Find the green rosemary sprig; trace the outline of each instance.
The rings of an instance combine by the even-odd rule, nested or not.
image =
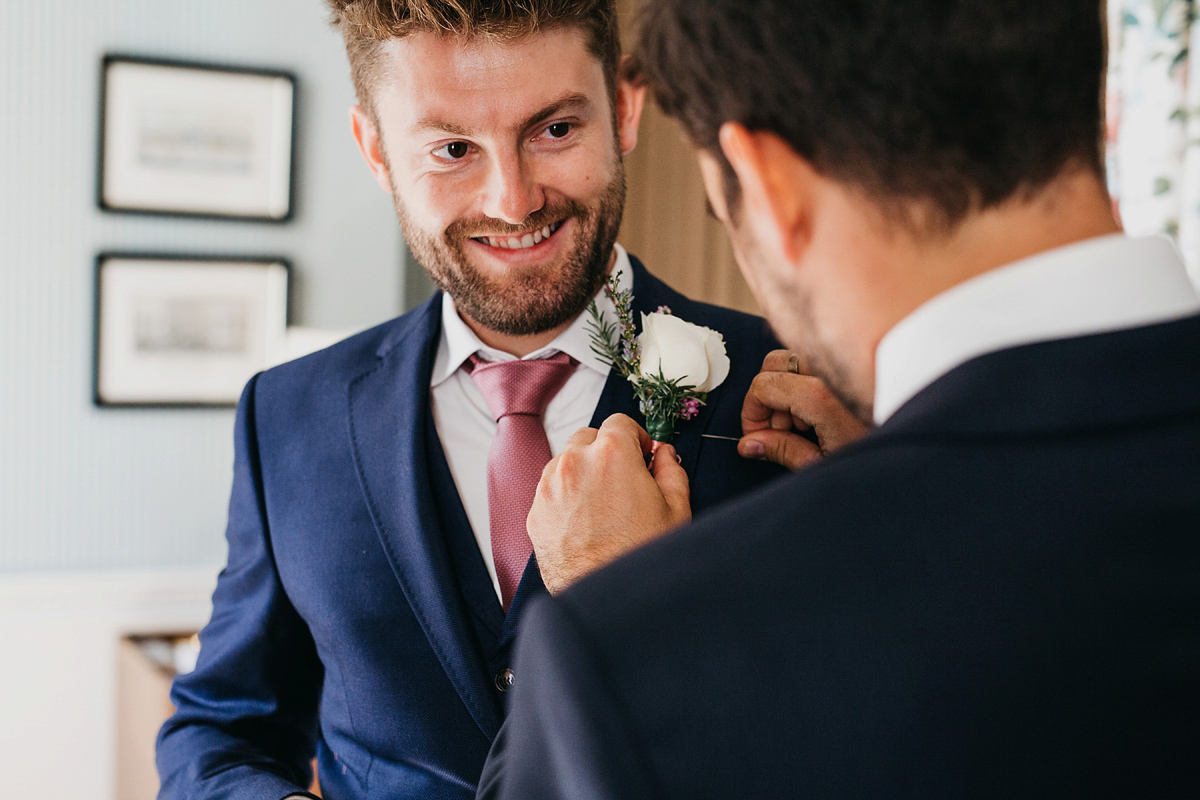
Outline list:
[[[628,377],[627,367],[621,358],[619,349],[616,343],[619,337],[615,325],[604,317],[594,300],[589,303],[588,310],[590,318],[586,326],[591,336],[591,349],[602,361],[625,377]]]
[[[591,349],[602,360],[624,377],[638,374],[640,367],[640,350],[633,321],[632,291],[618,289],[621,272],[619,271],[605,283],[605,293],[613,303],[616,310],[616,323],[611,322],[604,317],[594,300],[588,305],[590,319],[586,325],[592,339]]]

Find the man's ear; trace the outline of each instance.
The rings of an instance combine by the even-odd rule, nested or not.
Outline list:
[[[723,125],[719,132],[719,141],[723,152],[737,176],[741,189],[744,224],[754,225],[760,242],[774,246],[790,263],[798,263],[813,234],[814,205],[817,199],[819,176],[808,161],[796,153],[787,142],[773,132],[751,131],[741,124],[729,122]]]
[[[615,110],[618,136],[623,155],[633,151],[637,144],[639,127],[647,90],[645,84],[633,73],[631,57],[627,55],[622,57],[617,77]]]
[[[392,189],[383,152],[383,143],[378,128],[369,115],[359,104],[350,107],[349,112],[353,135],[367,164],[382,190],[390,194]]]

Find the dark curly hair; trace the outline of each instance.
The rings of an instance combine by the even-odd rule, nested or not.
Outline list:
[[[741,192],[717,142],[719,127],[729,120],[779,135],[821,174],[859,186],[882,205],[909,217],[914,199],[933,213],[929,225],[949,231],[968,214],[1040,188],[1070,167],[1102,173],[1102,86],[1104,66],[1103,4],[1093,0],[648,0],[641,10],[635,60],[666,113],[678,119],[696,146],[716,156],[723,166],[731,206],[736,210]]]

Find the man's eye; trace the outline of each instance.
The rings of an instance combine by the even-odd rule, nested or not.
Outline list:
[[[548,127],[547,130],[548,134],[553,138],[563,138],[570,132],[571,128],[570,123],[560,122],[562,123],[556,123]]]
[[[463,158],[468,154],[469,148],[466,142],[452,142],[434,151],[434,155],[445,159],[456,160]]]

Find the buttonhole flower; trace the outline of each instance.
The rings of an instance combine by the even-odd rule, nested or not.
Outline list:
[[[641,314],[642,332],[637,334],[633,321],[632,292],[617,290],[620,272],[608,281],[606,292],[616,309],[616,322],[606,319],[593,301],[589,306],[590,319],[588,325],[593,351],[620,374],[629,380],[647,423],[647,430],[655,441],[666,443],[672,442],[677,421],[694,419],[706,401],[708,393],[720,385],[728,376],[730,364],[722,335],[711,329],[688,322],[673,315],[668,307],[662,305],[654,314]]]

